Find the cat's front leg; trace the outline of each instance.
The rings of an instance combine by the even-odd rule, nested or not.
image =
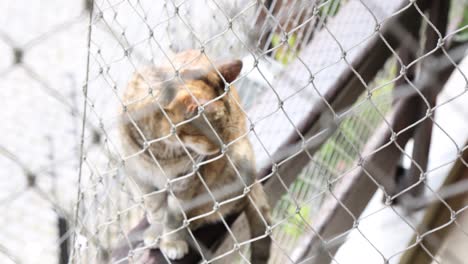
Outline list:
[[[172,195],[169,195],[167,201],[167,210],[164,219],[163,235],[161,239],[160,246],[160,250],[169,258],[174,260],[179,259],[185,256],[189,251],[189,246],[186,240],[187,239],[186,232],[187,227],[183,227],[183,223],[184,217],[182,209],[179,205],[177,198]]]
[[[160,193],[156,194],[147,194],[144,198],[144,203],[146,210],[146,214],[148,222],[150,225],[145,231],[143,235],[144,245],[153,248],[159,247],[158,243],[163,231],[164,223],[164,218],[167,210],[166,201],[167,195],[164,193]]]
[[[159,248],[168,258],[173,260],[181,258],[187,254],[189,250],[188,244],[185,239],[186,238],[184,229],[178,230],[183,224],[183,215],[176,203],[175,198],[169,195],[169,198],[165,192],[161,194],[155,194],[146,196],[144,200],[147,213],[147,218],[150,225],[144,232],[143,237],[145,246],[152,248]]]

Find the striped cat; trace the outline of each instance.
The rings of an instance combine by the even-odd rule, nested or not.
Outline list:
[[[150,226],[145,232],[144,237],[145,244],[150,247],[158,247],[169,259],[180,259],[188,252],[187,227],[193,230],[207,223],[219,221],[221,217],[245,211],[249,224],[252,237],[265,237],[252,243],[252,263],[266,263],[269,257],[271,239],[265,233],[266,227],[270,225],[270,212],[261,184],[255,181],[255,160],[251,145],[247,137],[245,114],[238,105],[239,99],[236,88],[224,84],[233,82],[239,76],[243,63],[238,60],[212,65],[204,53],[192,49],[178,54],[171,61],[172,65],[152,66],[143,69],[134,74],[124,94],[125,116],[121,126],[122,144],[130,158],[126,162],[127,174],[132,177],[145,197],[144,201]],[[162,225],[163,233],[159,231],[158,225]],[[199,114],[199,110],[205,115]]]

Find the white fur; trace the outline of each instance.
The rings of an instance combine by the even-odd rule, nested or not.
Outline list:
[[[189,250],[189,248],[188,243],[184,240],[172,240],[168,241],[165,241],[161,242],[160,249],[169,259],[176,260],[181,258],[187,254]]]

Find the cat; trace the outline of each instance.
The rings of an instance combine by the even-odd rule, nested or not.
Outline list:
[[[264,237],[250,244],[252,249],[251,263],[268,263],[271,240],[266,232],[271,222],[269,206],[261,184],[255,180],[255,159],[250,141],[247,136],[246,117],[239,103],[240,99],[234,86],[229,84],[237,78],[242,68],[242,62],[238,59],[212,65],[203,51],[189,50],[177,54],[171,60],[171,65],[149,66],[138,71],[133,75],[124,93],[124,118],[121,127],[122,144],[129,157],[125,162],[128,174],[134,180],[144,196],[144,202],[150,227],[144,232],[144,244],[150,247],[157,247],[170,259],[181,259],[189,250],[186,231],[188,226],[193,230],[205,224],[220,221],[220,217],[242,212],[246,214],[252,238]],[[158,231],[158,225],[162,225],[163,232]]]

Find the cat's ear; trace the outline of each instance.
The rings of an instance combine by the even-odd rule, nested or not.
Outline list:
[[[242,69],[243,64],[241,60],[234,60],[221,64],[216,67],[219,72],[223,77],[226,82],[230,83],[234,81],[239,75]]]

